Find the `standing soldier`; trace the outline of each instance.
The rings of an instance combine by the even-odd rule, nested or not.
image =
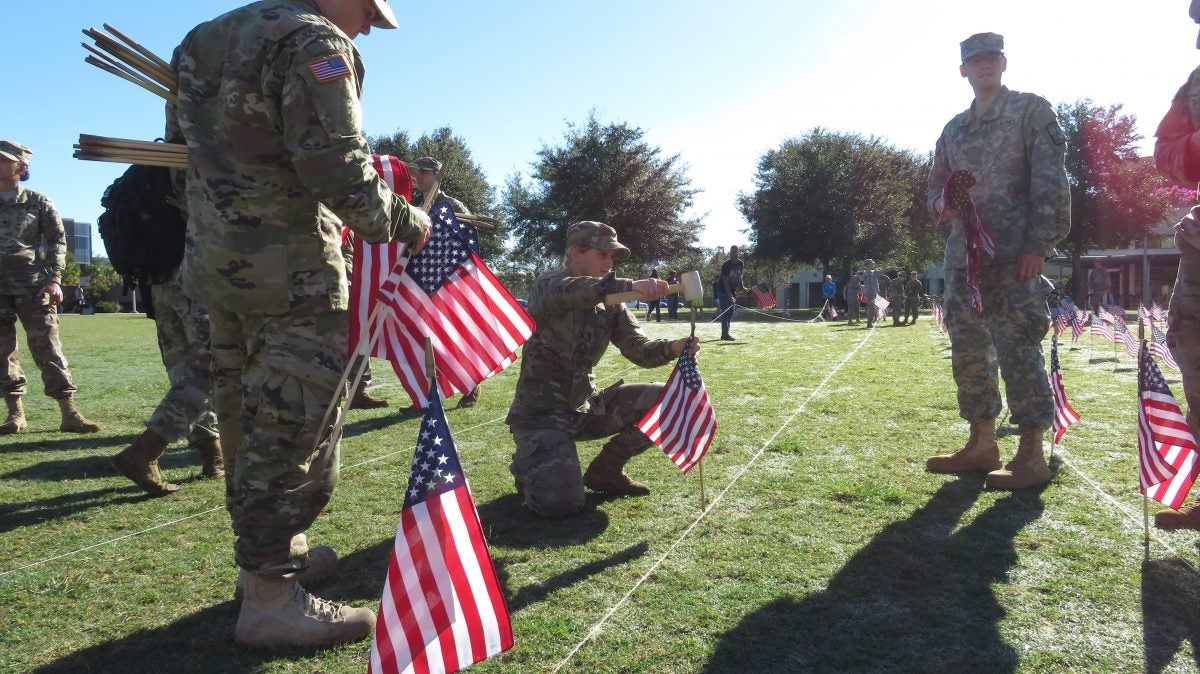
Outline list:
[[[1185,397],[1187,402],[1187,422],[1193,434],[1200,439],[1200,206],[1193,206],[1190,212],[1175,227],[1175,242],[1181,253],[1176,280],[1169,307],[1167,340],[1173,355],[1180,366]],[[1156,130],[1155,161],[1159,171],[1173,182],[1193,189],[1200,180],[1200,68],[1196,68],[1174,97],[1170,108]],[[1200,503],[1195,501],[1177,511],[1167,509],[1156,514],[1155,521],[1157,527],[1165,529],[1200,529]],[[1200,24],[1200,1],[1192,1],[1190,13],[1193,20]]]
[[[61,347],[57,309],[63,298],[61,283],[66,251],[64,227],[51,200],[40,193],[22,188],[20,184],[29,178],[29,166],[33,153],[29,148],[11,141],[0,141],[0,300],[0,358],[5,362],[0,384],[8,410],[7,418],[0,426],[0,434],[22,433],[27,427],[22,400],[28,382],[17,358],[16,320],[20,321],[25,330],[28,346],[41,373],[45,394],[57,400],[61,411],[60,431],[92,434],[99,431],[100,425],[85,418],[75,407],[72,397],[76,391]]]
[[[1089,300],[1093,314],[1098,314],[1106,301],[1109,288],[1109,275],[1108,270],[1104,268],[1101,260],[1097,259],[1093,261],[1093,269],[1089,271],[1087,279],[1088,285]]]
[[[981,32],[962,41],[960,74],[969,81],[975,96],[972,106],[949,121],[937,143],[933,167],[928,181],[930,209],[952,223],[945,254],[946,289],[945,308],[961,417],[970,422],[970,435],[965,445],[954,454],[929,458],[926,469],[939,474],[986,470],[988,487],[1015,490],[1046,482],[1052,476],[1043,454],[1043,435],[1055,416],[1041,342],[1050,326],[1045,296],[1049,289],[1042,276],[1044,261],[1070,229],[1070,193],[1064,166],[1065,140],[1051,104],[1039,96],[1009,90],[1000,83],[1007,64],[1001,35]],[[1002,469],[995,434],[995,420],[1001,409],[997,365],[1004,380],[1012,419],[1021,428],[1017,456]],[[943,201],[943,191],[955,171],[976,181],[970,194],[983,226],[964,222],[964,214]],[[983,251],[983,229],[989,230],[996,249],[991,257],[978,252],[982,264],[968,265],[968,251]],[[978,288],[980,307],[973,299],[973,286]]]
[[[663,384],[615,384],[598,392],[593,370],[611,343],[635,364],[652,369],[668,363],[680,355],[688,340],[649,340],[635,317],[623,304],[603,305],[606,294],[636,290],[648,301],[666,296],[667,282],[657,279],[632,280],[614,277],[614,260],[629,258],[629,250],[618,242],[615,230],[602,223],[586,221],[573,224],[567,232],[566,268],[543,273],[533,284],[528,310],[538,327],[523,348],[521,372],[507,419],[517,448],[510,467],[518,492],[532,511],[544,517],[563,517],[575,514],[584,506],[584,486],[599,492],[632,496],[649,495],[648,487],[629,478],[622,470],[627,462],[654,444],[635,425],[653,405],[662,391]],[[575,441],[612,436],[581,477]],[[698,340],[692,340],[692,353],[699,349]]]
[[[905,324],[901,320],[905,314],[905,303],[906,293],[905,276],[903,270],[894,270],[894,275],[888,285],[888,292],[889,308],[892,314],[893,327]]]
[[[910,325],[915,324],[918,316],[924,289],[922,282],[918,279],[916,271],[911,271],[907,282],[905,286],[906,295],[905,299],[906,311],[905,322]]]
[[[374,612],[323,601],[309,594],[301,583],[313,581],[313,553],[298,541],[331,498],[338,474],[338,447],[320,421],[336,396],[348,349],[348,294],[338,218],[366,242],[397,240],[423,245],[429,232],[429,218],[390,190],[374,170],[361,132],[359,98],[364,70],[351,39],[374,28],[397,28],[395,17],[385,0],[265,0],[242,7],[194,28],[177,48],[172,65],[178,76],[178,105],[168,105],[168,139],[188,142],[188,241],[183,268],[184,291],[209,308],[216,410],[222,446],[236,461],[226,461],[227,504],[236,538],[234,549],[243,599],[234,635],[237,642],[254,647],[319,647],[361,639],[373,632]]]
[[[878,310],[875,304],[875,300],[879,293],[881,285],[882,279],[887,279],[875,267],[875,261],[868,258],[865,262],[866,269],[862,273],[862,288],[865,295],[865,309],[867,316],[867,328],[873,327],[878,314]]]
[[[855,325],[861,323],[860,316],[860,295],[863,291],[863,272],[859,271],[851,274],[850,278],[846,285],[844,290],[846,297],[848,309],[847,314],[847,325]]]

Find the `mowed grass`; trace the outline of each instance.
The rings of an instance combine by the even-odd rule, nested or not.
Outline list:
[[[487,672],[641,672],[969,671],[1088,672],[1195,671],[1200,627],[1196,534],[1154,534],[1145,558],[1136,458],[1136,376],[1126,355],[1118,365],[1088,361],[1113,349],[1062,348],[1066,387],[1082,421],[1072,428],[1052,460],[1057,475],[1047,487],[1014,493],[986,491],[981,476],[934,476],[922,471],[927,456],[959,447],[968,427],[957,415],[947,339],[924,316],[915,327],[866,329],[772,320],[734,322],[735,342],[717,342],[717,325],[701,325],[701,368],[721,425],[702,472],[711,510],[700,522],[700,471],[684,476],[655,448],[633,461],[628,471],[654,488],[648,499],[591,499],[585,513],[565,521],[542,521],[523,510],[506,467],[513,447],[503,419],[516,381],[516,366],[487,383],[479,406],[448,413],[513,616],[515,649],[474,669]],[[83,410],[106,425],[96,437],[57,433],[57,410],[36,383],[27,399],[30,432],[0,440],[0,671],[363,672],[371,642],[317,652],[258,653],[234,645],[232,539],[220,482],[194,481],[199,460],[179,443],[163,458],[164,471],[184,488],[170,499],[150,499],[111,472],[107,459],[136,436],[166,386],[150,320],[123,316],[63,317],[63,335]],[[377,608],[419,421],[395,413],[402,392],[384,362],[374,368],[392,409],[351,413],[343,446],[341,484],[309,538],[340,551],[339,574],[314,590],[321,597]],[[603,383],[665,380],[670,368],[636,369],[612,349],[596,371]],[[686,322],[647,324],[653,337],[683,337]],[[1005,426],[1001,446],[1007,459],[1016,450],[1015,428]],[[600,441],[579,445],[585,463],[597,453]],[[24,348],[20,356],[35,383],[37,372]]]

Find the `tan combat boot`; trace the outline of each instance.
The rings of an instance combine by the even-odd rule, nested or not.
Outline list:
[[[237,581],[245,593],[235,630],[235,641],[242,645],[259,648],[297,647],[302,648],[313,648],[357,641],[372,634],[375,623],[375,613],[369,609],[344,606],[312,596],[294,579],[262,576],[242,570]]]
[[[225,473],[221,445],[218,437],[210,437],[192,444],[199,454],[202,461],[202,476],[207,479],[213,479],[223,477]]]
[[[952,454],[935,456],[927,459],[926,471],[941,474],[980,471],[990,472],[1000,468],[1001,464],[998,447],[996,441],[994,420],[971,422],[969,438],[964,446]]]
[[[583,476],[583,484],[593,491],[628,496],[645,496],[651,494],[648,486],[633,480],[622,471],[624,466],[635,454],[613,448],[612,443],[607,443],[596,458],[590,463]]]
[[[1003,469],[993,471],[988,474],[986,482],[987,487],[992,489],[1013,490],[1022,489],[1047,482],[1051,479],[1052,474],[1043,454],[1044,428],[1028,425],[1020,425],[1021,438],[1017,454]]]
[[[164,451],[168,444],[165,438],[150,430],[146,430],[131,444],[112,458],[111,463],[118,473],[132,481],[152,496],[159,497],[168,495],[179,490],[179,486],[168,482],[162,477],[157,461]]]
[[[371,395],[362,384],[353,394],[351,401],[350,409],[377,409],[387,407],[389,403],[386,399],[379,398]]]
[[[1185,529],[1190,530],[1200,530],[1200,500],[1183,506],[1178,510],[1169,509],[1158,512],[1155,516],[1155,528],[1167,530]]]
[[[24,432],[27,428],[27,424],[23,408],[22,396],[10,394],[5,396],[5,400],[8,410],[8,415],[3,424],[0,424],[0,435],[14,434]]]
[[[469,408],[475,406],[478,402],[481,396],[481,391],[482,383],[474,387],[471,391],[466,394],[458,401],[457,406],[459,408]]]
[[[94,433],[101,430],[101,425],[88,419],[81,414],[75,406],[73,398],[68,397],[58,400],[62,416],[60,427],[60,431],[66,432],[85,433]]]

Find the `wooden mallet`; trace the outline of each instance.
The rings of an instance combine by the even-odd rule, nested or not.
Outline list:
[[[682,292],[687,303],[703,298],[703,285],[698,271],[689,271],[683,273],[680,278],[680,282],[669,286],[667,294]],[[605,296],[604,301],[605,305],[615,305],[630,301],[648,299],[639,291],[634,290],[626,292],[609,294]]]

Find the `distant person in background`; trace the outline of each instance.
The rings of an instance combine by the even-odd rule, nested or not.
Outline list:
[[[649,322],[652,312],[655,316],[657,322],[661,322],[661,300],[657,299],[653,299],[648,302],[645,320]],[[657,269],[651,269],[648,278],[654,279],[658,279],[659,277]],[[668,314],[670,318],[670,312]]]
[[[92,434],[102,427],[84,416],[76,409],[73,398],[76,391],[61,344],[57,308],[63,301],[61,281],[66,259],[66,237],[64,227],[51,199],[37,192],[22,188],[20,183],[28,179],[32,150],[15,142],[0,140],[0,358],[3,362],[0,385],[9,413],[0,428],[0,435],[24,432],[27,426],[22,400],[26,390],[27,379],[18,361],[16,323],[19,319],[26,333],[27,344],[41,373],[45,394],[58,402],[61,413],[60,431]]]
[[[860,297],[863,291],[863,274],[861,271],[852,273],[844,289],[845,298],[847,302],[847,325],[856,325],[861,323],[860,316],[860,308],[861,304]]]
[[[905,277],[903,270],[894,270],[888,285],[888,291],[889,309],[891,312],[893,323],[893,327],[904,325],[905,305],[906,294]]]
[[[1184,393],[1187,403],[1187,422],[1194,436],[1200,439],[1200,206],[1193,206],[1188,214],[1175,225],[1175,243],[1181,254],[1175,285],[1170,299],[1167,337],[1168,345],[1181,370]],[[1200,68],[1196,68],[1175,96],[1169,110],[1158,126],[1154,154],[1157,169],[1172,182],[1193,189],[1200,180]],[[1179,510],[1165,510],[1156,514],[1155,525],[1164,529],[1200,529],[1200,502],[1194,501]],[[1190,10],[1191,18],[1200,24],[1200,1],[1193,1]]]
[[[905,302],[906,310],[905,323],[911,325],[915,323],[918,316],[924,289],[922,282],[918,278],[917,271],[911,271],[907,282],[905,285]]]
[[[737,293],[749,290],[743,283],[744,262],[739,259],[739,246],[731,246],[728,259],[723,262],[721,268],[716,290],[718,306],[721,319],[721,340],[730,341],[734,340],[730,333],[730,327],[735,309]]]
[[[861,272],[863,291],[865,298],[865,310],[867,317],[867,328],[873,327],[878,313],[875,304],[876,298],[880,292],[881,284],[885,284],[886,276],[876,269],[876,262],[872,259],[868,259],[864,262],[866,269]]]
[[[668,316],[669,319],[676,319],[679,302],[679,297],[678,293],[672,293],[667,296]],[[679,272],[675,269],[669,269],[665,281],[670,285],[674,285],[679,283]]]
[[[1088,274],[1088,289],[1091,308],[1093,313],[1098,313],[1106,301],[1109,289],[1109,276],[1108,272],[1102,265],[1102,260],[1093,260],[1093,267]]]
[[[837,285],[833,280],[831,275],[826,275],[824,281],[821,286],[823,300],[823,304],[828,305],[829,309],[832,310],[835,301]]]

